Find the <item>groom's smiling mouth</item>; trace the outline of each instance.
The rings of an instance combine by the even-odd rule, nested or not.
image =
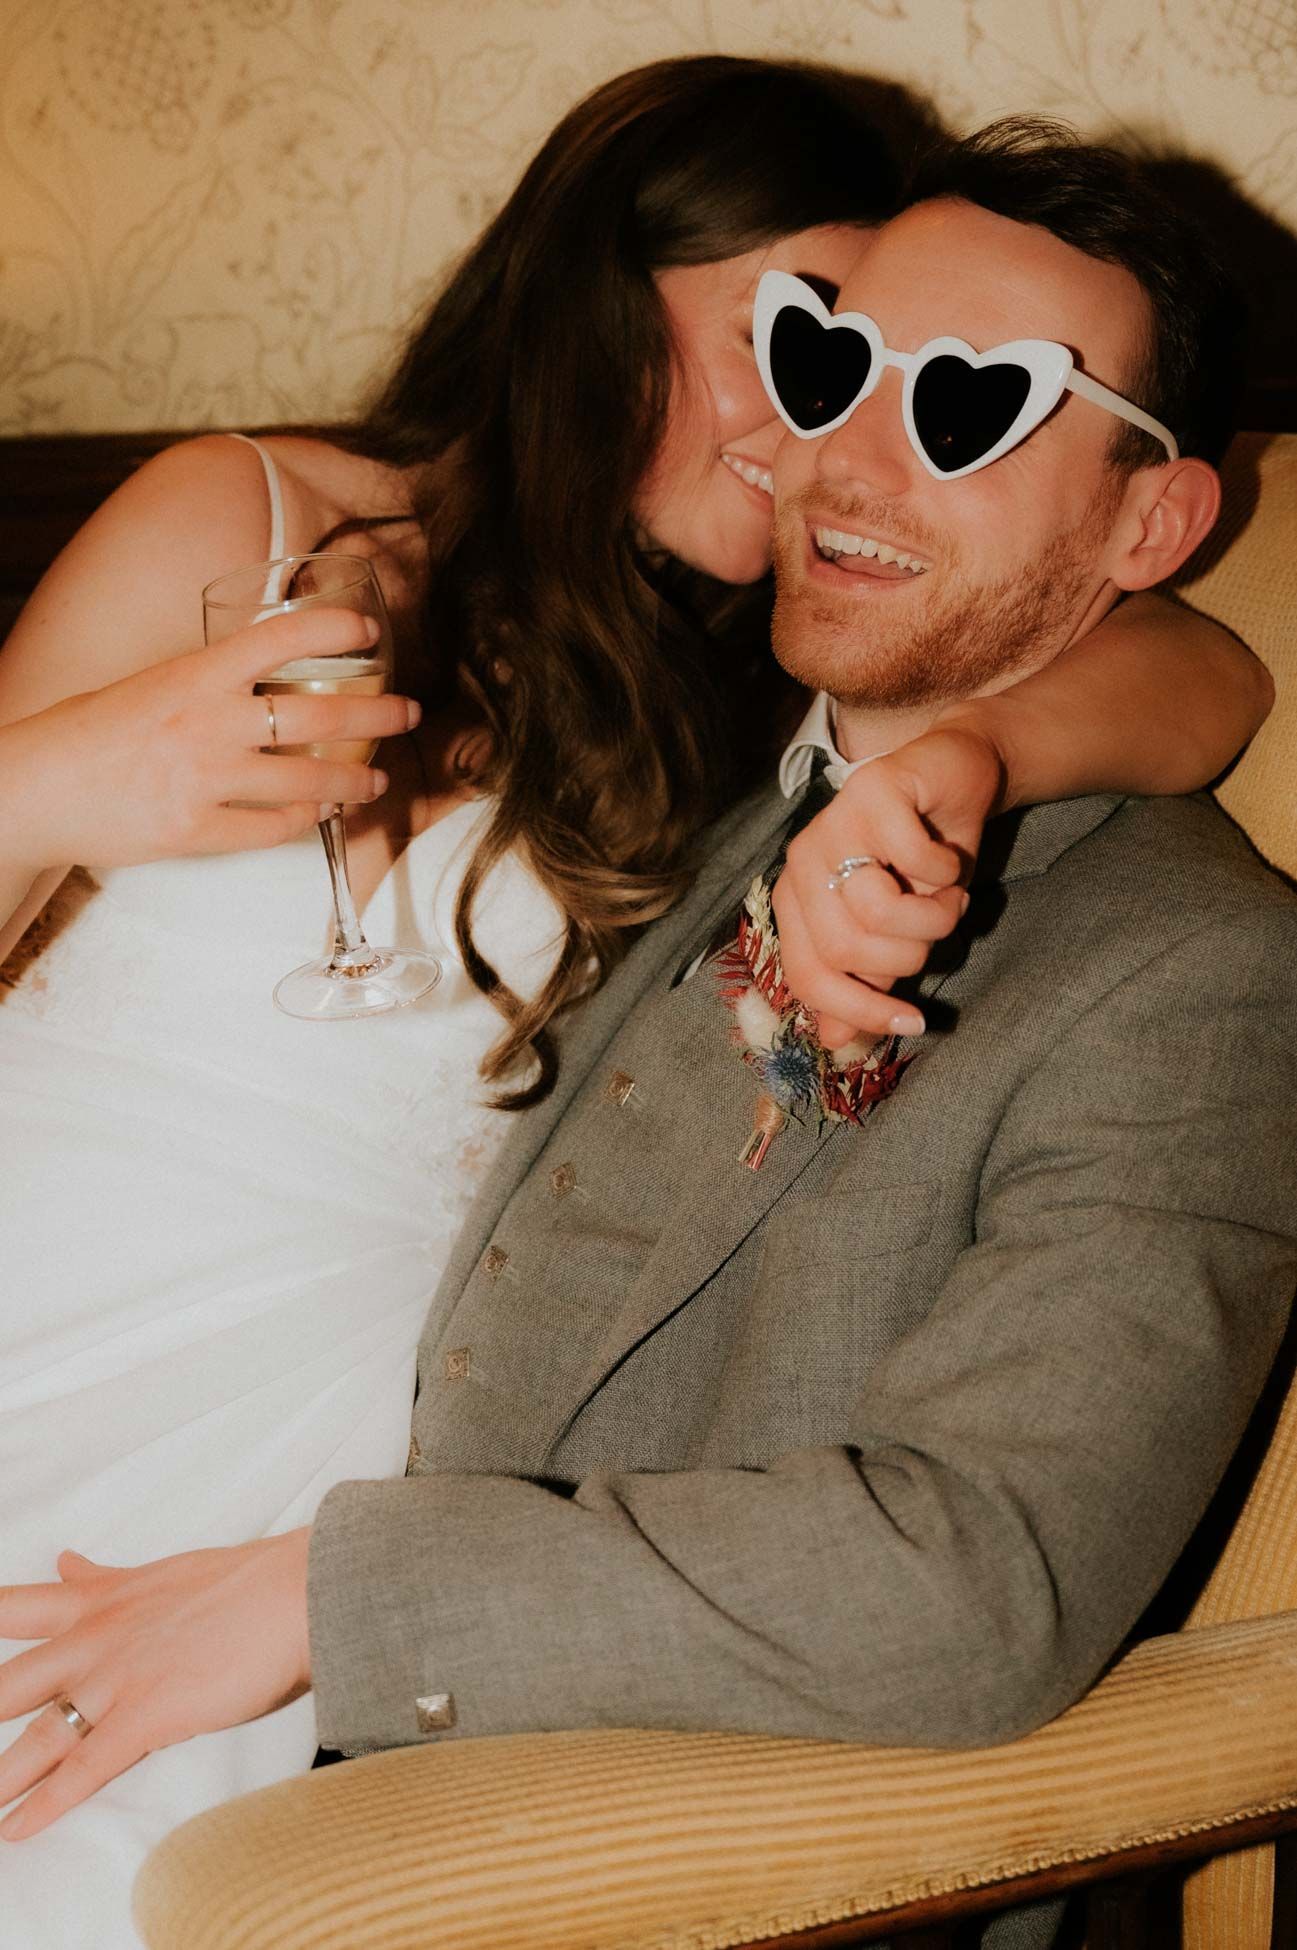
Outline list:
[[[902,547],[870,535],[816,524],[809,528],[815,551],[821,558],[850,573],[891,580],[912,578],[927,572],[933,566],[927,559]]]

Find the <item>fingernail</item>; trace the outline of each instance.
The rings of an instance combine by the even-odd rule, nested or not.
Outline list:
[[[924,1018],[916,1013],[898,1011],[889,1018],[888,1027],[895,1034],[907,1036],[918,1036],[924,1034],[926,1026]]]
[[[380,769],[374,768],[370,772],[371,784],[371,797],[376,798],[386,790],[389,782],[388,775]]]
[[[377,621],[371,617],[365,617],[364,619],[366,641],[372,645],[377,640],[380,634],[380,627]]]
[[[960,913],[961,918],[966,914],[971,903],[971,894],[965,890],[962,894]]]
[[[406,699],[407,711],[407,729],[413,729],[420,723],[422,715],[422,706],[416,699]]]

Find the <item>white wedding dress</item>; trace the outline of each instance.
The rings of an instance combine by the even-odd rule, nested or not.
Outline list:
[[[232,1543],[305,1523],[334,1482],[399,1473],[405,1464],[417,1337],[450,1244],[509,1120],[485,1107],[477,1065],[502,1024],[453,959],[451,917],[459,878],[487,806],[465,802],[409,844],[363,916],[370,940],[432,950],[445,964],[441,985],[414,1007],[359,1021],[314,1024],[283,1017],[270,1002],[277,977],[326,945],[327,869],[317,836],[267,852],[151,864],[70,879],[48,923],[22,945],[0,992],[0,1583],[51,1580],[60,1548],[124,1564],[199,1546]],[[135,1950],[128,1890],[147,1847],[192,1812],[310,1766],[315,1736],[310,1697],[258,1722],[157,1753],[35,1839],[0,1847],[1,1950]],[[532,992],[552,967],[561,927],[556,909],[518,859],[506,859],[487,884],[476,934],[514,988]]]

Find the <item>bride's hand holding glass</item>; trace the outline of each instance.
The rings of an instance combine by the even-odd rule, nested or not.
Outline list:
[[[203,589],[204,629],[209,646],[245,630],[263,631],[282,619],[335,609],[352,610],[363,622],[365,642],[349,655],[321,658],[297,654],[265,671],[257,687],[263,698],[269,748],[288,762],[304,753],[318,761],[360,764],[372,757],[373,741],[339,736],[312,741],[280,719],[304,699],[376,697],[388,689],[393,667],[392,639],[385,604],[370,562],[357,556],[318,552],[259,563],[215,579]],[[285,1014],[312,1020],[337,1020],[380,1013],[413,1002],[430,991],[441,977],[440,964],[430,955],[371,945],[364,936],[349,884],[344,823],[345,790],[335,790],[321,808],[320,830],[332,885],[334,937],[330,956],[292,970],[274,988],[274,1001]]]
[[[271,753],[266,703],[252,693],[256,682],[288,661],[367,655],[374,639],[367,619],[346,609],[315,608],[239,630],[214,650],[183,653],[91,691],[76,694],[0,729],[6,790],[17,809],[6,848],[32,875],[76,861],[104,867],[128,866],[158,858],[260,849],[299,837],[318,821],[322,803],[372,801],[385,789],[385,777],[358,758],[379,740],[411,729],[420,716],[417,702],[398,696],[295,695],[276,704],[280,745],[317,746],[323,755]]]

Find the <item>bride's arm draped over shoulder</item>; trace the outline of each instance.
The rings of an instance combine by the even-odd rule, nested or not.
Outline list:
[[[251,694],[255,678],[291,656],[328,654],[358,647],[362,618],[323,610],[261,624],[212,650],[202,649],[201,589],[214,576],[266,555],[266,481],[254,450],[220,435],[185,442],[147,462],[86,523],[49,570],[18,619],[0,659],[0,959],[74,863],[119,865],[162,855],[272,845],[308,830],[324,800],[371,800],[382,788],[382,773],[305,758],[264,757],[265,707]],[[288,729],[301,737],[338,737],[335,722],[345,710],[351,735],[387,736],[410,727],[418,712],[402,698],[356,700],[295,698],[287,701]],[[228,800],[277,801],[261,810],[235,809]]]
[[[1274,684],[1264,664],[1222,625],[1155,591],[1129,595],[1084,639],[1036,675],[994,697],[949,707],[938,722],[982,729],[996,744],[1004,764],[1004,785],[994,811],[1105,790],[1149,796],[1192,792],[1214,780],[1262,726],[1274,702]]]
[[[987,818],[1017,806],[1105,791],[1152,795],[1193,791],[1214,779],[1262,725],[1273,703],[1273,684],[1263,664],[1223,627],[1160,595],[1141,592],[1108,613],[1092,632],[1041,670],[1000,693],[948,706],[922,735],[851,774],[833,802],[795,838],[774,896],[784,970],[792,991],[817,1012],[825,1046],[837,1048],[860,1036],[919,1033],[919,1012],[889,997],[893,983],[921,972],[933,941],[953,929],[966,906],[960,889],[970,876]],[[877,867],[830,891],[834,864],[853,854],[887,862],[905,884]]]

